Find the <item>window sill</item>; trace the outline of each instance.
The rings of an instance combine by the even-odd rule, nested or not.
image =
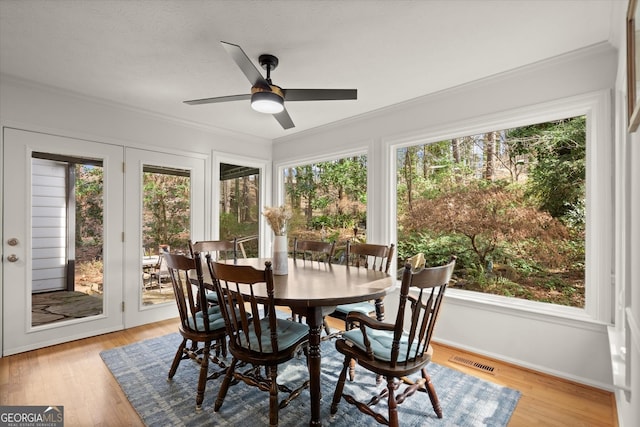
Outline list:
[[[589,315],[584,309],[551,304],[495,295],[449,288],[445,297],[450,303],[472,307],[481,308],[485,310],[491,310],[502,313],[535,319],[555,322],[566,324],[574,322],[582,327],[586,325],[591,325],[600,329],[604,326],[609,326],[609,324],[595,319]]]

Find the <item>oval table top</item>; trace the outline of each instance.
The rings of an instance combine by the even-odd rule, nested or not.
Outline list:
[[[306,307],[329,306],[359,302],[383,297],[393,285],[392,277],[388,274],[380,271],[334,264],[319,263],[315,261],[288,259],[288,275],[274,275],[274,304],[295,307]],[[261,269],[265,269],[265,262],[271,258],[239,258],[235,264],[240,265],[246,265]],[[266,288],[258,287],[253,290],[258,297],[266,297]],[[205,267],[205,276],[208,276],[208,271]]]

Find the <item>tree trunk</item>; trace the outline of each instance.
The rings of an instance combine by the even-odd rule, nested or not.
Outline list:
[[[495,144],[496,132],[490,132],[485,134],[484,143],[485,163],[485,167],[483,177],[486,180],[492,181],[494,177],[494,164],[495,148]]]
[[[409,211],[412,211],[413,206],[412,203],[413,179],[412,181],[413,173],[413,167],[411,151],[411,147],[408,147],[405,152],[404,167],[404,176],[407,189],[407,207]]]

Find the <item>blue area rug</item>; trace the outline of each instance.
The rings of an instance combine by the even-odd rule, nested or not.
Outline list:
[[[220,412],[212,412],[221,378],[207,382],[202,412],[195,413],[195,397],[199,364],[190,360],[183,360],[172,381],[167,381],[168,370],[181,339],[180,334],[176,333],[101,352],[102,358],[122,388],[128,399],[147,426],[259,426],[268,425],[268,394],[243,383],[231,386]],[[520,392],[467,375],[455,370],[432,363],[428,368],[440,400],[444,416],[443,420],[437,418],[426,393],[417,393],[399,406],[400,425],[405,426],[437,425],[442,426],[506,426],[520,397]],[[333,341],[322,342],[322,392],[321,413],[323,425],[342,426],[375,425],[374,419],[359,412],[356,407],[342,400],[336,415],[332,417],[328,412],[343,358],[335,349]],[[306,389],[300,396],[279,412],[280,426],[309,425],[309,393]],[[356,381],[346,383],[345,392],[361,399],[368,399],[381,389],[375,385],[375,376],[363,369],[356,369]],[[303,358],[293,360],[279,368],[278,381],[295,388],[309,375]],[[386,416],[386,400],[375,406]]]

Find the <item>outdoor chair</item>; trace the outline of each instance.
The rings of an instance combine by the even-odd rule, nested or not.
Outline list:
[[[344,362],[337,384],[331,406],[331,415],[336,414],[342,396],[349,403],[353,404],[362,412],[375,418],[379,423],[398,427],[398,405],[417,391],[426,393],[438,418],[443,418],[442,410],[435,390],[426,369],[432,358],[433,350],[430,343],[444,294],[454,269],[456,257],[452,256],[449,262],[443,266],[413,269],[409,263],[405,264],[400,292],[398,313],[394,324],[380,322],[358,312],[352,312],[347,316],[348,321],[358,324],[358,328],[347,331],[335,342],[336,349],[345,356]],[[360,366],[379,375],[386,377],[387,385],[381,392],[366,403],[360,402],[344,392],[346,373],[353,360],[357,360]],[[371,408],[385,397],[388,399],[388,418]],[[408,375],[421,371],[421,378],[415,381],[409,380]],[[404,382],[407,386],[397,397],[395,393]]]
[[[154,282],[158,284],[158,288],[161,293],[161,277],[160,273],[163,262],[163,258],[162,253],[160,253],[154,263],[147,264],[143,264],[143,289],[146,290],[153,287]],[[149,261],[153,261],[152,257]]]
[[[180,319],[179,331],[182,337],[182,341],[177,350],[168,375],[169,381],[173,378],[181,361],[190,358],[198,362],[200,366],[200,371],[198,379],[196,399],[196,410],[201,410],[207,380],[217,378],[225,373],[226,367],[219,355],[226,356],[225,344],[226,330],[224,320],[218,306],[203,310],[199,307],[207,307],[205,296],[205,288],[199,255],[197,251],[194,258],[176,254],[164,254],[174,291]],[[208,368],[210,359],[222,368],[208,375]],[[190,339],[191,345],[186,345]]]
[[[315,262],[328,264],[332,263],[335,251],[335,242],[327,242],[307,240],[299,240],[295,237],[293,248],[293,257],[294,261],[300,259],[304,262]],[[323,317],[323,326],[328,337],[331,333],[328,324],[324,317],[334,311],[336,307],[323,307],[322,311]],[[298,307],[291,307],[293,319],[301,322],[305,315],[305,311]]]
[[[149,271],[149,280],[145,286],[145,290],[147,290],[154,287],[154,283],[157,284],[157,287],[160,293],[162,292],[163,283],[169,282],[170,278],[165,259],[167,252],[160,251],[158,255],[157,263],[151,265],[151,269]]]
[[[264,271],[250,266],[236,265],[215,262],[208,255],[207,263],[217,291],[229,339],[228,348],[233,357],[232,361],[221,385],[214,407],[214,411],[220,411],[232,379],[240,380],[247,384],[269,392],[269,417],[271,426],[277,426],[279,409],[283,408],[305,388],[310,384],[308,380],[295,390],[277,383],[278,366],[292,359],[297,353],[298,348],[308,343],[309,326],[294,321],[277,318],[274,303],[274,286],[271,262],[267,260]],[[260,306],[266,296],[267,316],[263,318]],[[237,370],[239,362],[252,366],[241,372]],[[286,398],[278,402],[278,391],[289,393]],[[266,378],[260,373],[263,366],[267,374]],[[261,301],[256,296],[256,290],[262,294]]]

